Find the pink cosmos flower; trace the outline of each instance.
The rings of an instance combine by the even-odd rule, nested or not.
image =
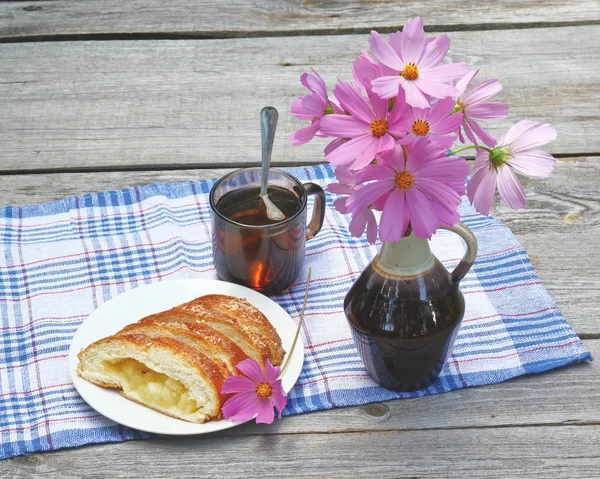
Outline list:
[[[236,421],[244,422],[256,416],[256,423],[272,424],[274,417],[273,406],[277,407],[281,419],[281,414],[287,403],[287,396],[283,390],[281,382],[278,378],[281,372],[279,367],[273,367],[268,359],[267,359],[264,373],[258,362],[253,359],[246,359],[235,366],[244,376],[230,376],[223,382],[222,394],[236,393],[226,401],[222,408],[224,417]]]
[[[390,152],[382,156],[383,162],[365,167],[360,177],[360,182],[373,181],[352,194],[347,204],[352,214],[357,214],[382,198],[386,198],[380,223],[380,238],[384,241],[397,241],[401,239],[409,225],[417,236],[429,239],[440,225],[453,225],[461,219],[456,209],[460,203],[469,166],[462,158],[445,156],[445,149],[429,138],[416,140],[406,160],[402,146],[398,145]]]
[[[456,139],[456,136],[444,136],[457,131],[460,127],[462,120],[462,113],[458,112],[451,114],[456,102],[450,97],[436,101],[432,108],[424,109],[413,107],[412,112],[411,126],[408,134],[399,141],[400,144],[409,144],[415,141],[419,138],[428,137],[432,139],[446,150],[450,148]]]
[[[343,113],[338,107],[328,99],[326,87],[325,83],[320,75],[312,68],[313,74],[303,73],[301,76],[301,83],[312,92],[297,99],[292,103],[291,111],[293,115],[302,120],[311,120],[311,125],[301,129],[292,134],[290,138],[294,146],[298,146],[306,143],[312,139],[318,133],[320,125],[320,119],[327,113],[328,109],[332,112]]]
[[[334,94],[341,106],[350,115],[342,114],[329,114],[322,118],[320,127],[323,134],[351,139],[341,144],[326,154],[326,158],[333,166],[348,165],[354,170],[358,170],[368,164],[381,153],[394,148],[395,137],[403,136],[406,132],[408,127],[407,107],[403,95],[399,95],[392,110],[388,112],[388,101],[379,98],[375,95],[371,95],[369,99],[365,98],[359,88],[349,83],[341,82],[334,88]]]
[[[525,175],[537,178],[548,178],[554,166],[555,158],[546,152],[532,149],[550,142],[556,138],[556,129],[551,125],[529,120],[522,120],[512,126],[505,134],[501,135],[491,153],[482,150],[478,152],[472,173],[472,178],[467,187],[467,194],[471,202],[481,214],[488,216],[497,186],[501,198],[510,208],[518,209],[526,204],[525,193],[513,169]]]
[[[348,228],[352,236],[361,237],[366,227],[367,235],[367,241],[372,244],[376,242],[377,236],[377,222],[373,211],[373,207],[368,207],[357,214],[353,216]],[[346,167],[338,167],[335,171],[335,175],[339,182],[329,184],[327,190],[333,193],[343,195],[349,195],[361,188],[361,184],[357,184],[357,174],[353,173]],[[349,196],[344,196],[334,201],[334,207],[342,214],[346,214],[350,213],[347,203]]]
[[[446,35],[441,35],[432,39],[426,39],[421,17],[407,20],[401,33],[396,33],[390,37],[390,43],[386,42],[376,31],[372,31],[369,41],[373,53],[381,63],[390,69],[390,74],[382,76],[372,82],[373,90],[384,99],[394,98],[401,87],[406,93],[406,102],[412,106],[422,108],[430,107],[429,96],[440,98],[456,95],[456,89],[444,83],[461,78],[468,70],[466,63],[446,64],[439,65],[449,49],[450,41]]]
[[[479,70],[469,72],[457,82],[456,87],[458,93],[454,110],[463,112],[462,128],[468,138],[472,143],[477,144],[476,134],[487,146],[494,146],[496,140],[480,126],[476,120],[484,120],[503,119],[507,117],[508,113],[508,105],[504,103],[496,102],[483,103],[503,89],[499,81],[494,79],[484,81],[472,88],[470,92],[464,95],[466,88],[477,74]],[[460,142],[464,143],[465,141],[460,129],[458,130]]]

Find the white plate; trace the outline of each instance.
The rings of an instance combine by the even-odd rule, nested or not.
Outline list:
[[[165,281],[141,286],[117,296],[103,304],[84,321],[73,338],[69,352],[69,367],[74,386],[85,401],[94,409],[111,420],[129,427],[153,433],[175,435],[187,435],[208,433],[233,427],[241,423],[228,420],[212,421],[202,424],[191,423],[167,416],[122,397],[115,389],[104,388],[85,381],[76,374],[76,369],[79,362],[77,355],[82,348],[97,340],[115,333],[123,327],[148,315],[162,311],[206,294],[223,294],[244,298],[260,310],[274,326],[281,337],[283,347],[286,351],[290,351],[297,326],[284,309],[267,297],[246,287],[226,282],[213,280],[189,279]],[[304,347],[300,336],[289,364],[282,379],[282,386],[288,393],[299,377],[304,359]]]

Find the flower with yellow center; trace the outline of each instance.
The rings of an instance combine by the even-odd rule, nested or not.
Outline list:
[[[397,171],[394,181],[395,186],[404,190],[406,190],[412,187],[414,183],[414,179],[412,175],[409,171],[402,171],[398,172]]]
[[[412,62],[407,64],[406,65],[400,73],[400,77],[401,76],[407,80],[412,81],[413,81],[419,78],[419,70],[417,64]]]
[[[262,383],[257,385],[256,389],[256,393],[257,397],[261,398],[266,399],[270,397],[272,392],[272,387],[267,383]]]
[[[370,124],[370,128],[372,133],[375,137],[379,138],[385,135],[388,131],[388,124],[387,120],[381,119],[376,119]]]
[[[414,121],[413,122],[411,128],[413,133],[418,136],[426,136],[430,129],[430,126],[428,122],[424,120],[419,119]]]

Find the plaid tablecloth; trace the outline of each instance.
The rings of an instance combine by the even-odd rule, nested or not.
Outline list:
[[[46,204],[0,210],[0,309],[1,321],[0,362],[0,458],[91,443],[146,438],[149,434],[125,428],[99,415],[80,398],[69,379],[67,356],[70,341],[79,326],[96,307],[118,294],[145,283],[184,278],[217,278],[212,265],[208,195],[213,181],[192,181],[178,184],[156,183],[143,187],[78,196]],[[332,206],[334,195],[328,194],[328,207],[324,227],[316,238],[308,242],[306,268],[293,287],[274,299],[297,321],[302,304],[307,266],[312,266],[313,278],[303,334],[307,354],[301,376],[291,392],[286,415],[402,397],[422,396],[465,387],[496,383],[520,375],[539,372],[591,358],[538,279],[525,252],[508,228],[493,219],[476,214],[466,202],[460,207],[463,220],[476,234],[480,252],[473,268],[460,285],[466,300],[466,314],[452,353],[437,383],[425,390],[401,395],[378,387],[369,377],[356,351],[342,308],[345,293],[379,248],[348,235],[348,218],[337,213]],[[449,269],[456,266],[464,250],[458,237],[445,231],[432,239],[432,250]],[[300,179],[325,184],[334,176],[327,165],[289,171]]]

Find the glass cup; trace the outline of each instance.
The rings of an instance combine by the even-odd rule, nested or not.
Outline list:
[[[244,285],[268,295],[281,293],[294,282],[303,266],[305,255],[305,242],[315,236],[322,227],[325,211],[325,193],[319,185],[312,183],[301,183],[291,175],[276,169],[269,169],[268,195],[271,200],[285,215],[285,220],[273,221],[268,219],[262,198],[258,196],[260,188],[261,168],[247,168],[235,171],[221,178],[211,189],[210,196],[214,264],[219,277],[224,280]],[[311,221],[307,224],[307,200],[310,195],[316,195]]]

